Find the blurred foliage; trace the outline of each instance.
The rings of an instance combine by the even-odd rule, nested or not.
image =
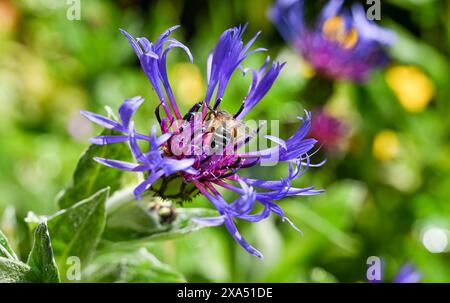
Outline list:
[[[111,273],[119,272],[125,281],[147,281],[142,266],[153,268],[149,274],[163,272],[165,281],[202,281],[304,282],[365,281],[366,257],[376,255],[385,259],[387,280],[391,279],[403,263],[412,262],[422,274],[425,282],[450,282],[450,154],[449,59],[450,29],[448,2],[435,0],[410,1],[388,0],[382,2],[382,24],[394,30],[400,38],[390,51],[393,60],[386,69],[374,73],[367,83],[358,85],[347,82],[324,83],[313,79],[310,69],[284,42],[266,16],[269,0],[241,1],[209,1],[81,0],[81,21],[66,19],[67,2],[52,0],[0,0],[0,137],[0,228],[21,260],[26,260],[32,248],[32,237],[23,219],[29,210],[39,214],[53,213],[58,209],[56,195],[70,184],[78,157],[88,145],[87,138],[100,132],[80,116],[80,108],[103,113],[106,104],[115,110],[125,98],[137,95],[145,97],[144,110],[137,114],[138,128],[147,129],[155,122],[153,111],[157,100],[130,47],[117,29],[123,28],[135,35],[144,35],[152,39],[169,26],[180,23],[183,27],[173,34],[192,49],[196,65],[190,65],[182,51],[174,51],[168,59],[168,68],[175,94],[184,111],[204,96],[206,59],[223,29],[249,21],[246,39],[261,28],[263,32],[256,44],[270,49],[267,54],[256,54],[246,62],[246,66],[257,67],[267,55],[288,63],[270,92],[248,118],[279,119],[283,123],[282,136],[288,137],[304,108],[315,109],[319,104],[347,124],[351,135],[339,151],[317,154],[317,163],[326,157],[329,161],[320,168],[311,168],[299,183],[325,188],[327,192],[319,196],[294,198],[280,202],[287,215],[305,232],[302,237],[287,224],[273,218],[257,224],[241,224],[242,233],[263,252],[266,258],[262,262],[249,255],[237,245],[224,228],[206,228],[178,239],[153,243],[145,248],[131,248],[121,254],[124,263],[118,263],[111,251],[97,254],[88,270],[90,275],[109,282]],[[230,111],[237,110],[252,78],[235,72],[224,98],[224,107]],[[19,268],[27,277],[29,265],[1,256],[1,268]],[[326,104],[303,92],[305,87],[313,87],[327,97]],[[284,174],[284,168],[257,170],[261,178]],[[206,207],[209,203],[203,198],[197,198],[183,207]],[[155,257],[175,268],[182,276],[157,261]],[[57,224],[55,216],[49,223],[50,230]],[[34,260],[39,264],[45,261],[52,266],[51,260]],[[61,241],[65,241],[63,229],[60,233]],[[436,229],[445,236],[439,238]]]

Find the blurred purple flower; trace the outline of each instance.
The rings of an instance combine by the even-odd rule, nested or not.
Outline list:
[[[393,281],[395,283],[416,283],[420,282],[421,278],[421,275],[413,265],[409,264],[405,264],[405,265],[401,267],[399,271],[395,277]]]
[[[120,122],[90,112],[82,111],[83,115],[93,122],[121,134],[91,138],[92,143],[102,145],[128,141],[136,163],[130,163],[114,159],[94,158],[100,163],[117,169],[145,173],[146,179],[134,189],[134,193],[137,199],[158,181],[178,177],[182,180],[180,190],[185,190],[189,185],[208,198],[221,215],[213,218],[197,218],[195,222],[210,226],[225,225],[233,238],[249,252],[262,259],[262,254],[245,241],[236,228],[234,218],[255,222],[261,221],[273,213],[292,224],[286,217],[282,209],[274,202],[288,196],[313,195],[323,192],[312,187],[296,188],[291,186],[292,181],[302,176],[311,164],[308,153],[312,150],[317,141],[311,138],[305,138],[311,127],[311,115],[307,112],[300,127],[288,140],[269,137],[279,145],[254,152],[238,152],[238,146],[247,144],[253,137],[247,137],[238,143],[231,139],[226,145],[234,144],[230,153],[219,153],[209,154],[199,148],[211,138],[211,131],[206,131],[211,123],[213,114],[218,113],[221,100],[231,75],[241,64],[250,54],[264,50],[260,48],[249,50],[259,34],[258,32],[246,45],[241,39],[246,27],[240,26],[226,30],[221,36],[207,63],[207,76],[208,84],[205,95],[205,100],[194,105],[186,115],[182,116],[179,110],[168,79],[166,68],[166,57],[170,49],[177,47],[183,49],[192,61],[192,55],[187,47],[169,36],[177,27],[172,27],[166,31],[153,43],[144,38],[135,38],[121,29],[129,41],[140,61],[142,67],[161,101],[155,112],[162,134],[158,138],[155,125],[149,135],[137,133],[131,118],[143,102],[142,98],[136,97],[125,100],[119,110]],[[240,121],[268,92],[284,65],[276,62],[269,64],[269,58],[259,70],[251,70],[253,81],[239,111],[233,116],[235,121]],[[288,176],[280,180],[260,180],[238,176],[238,172],[242,169],[270,161],[274,155],[278,156],[279,161],[288,162]],[[219,188],[235,192],[239,197],[231,202],[227,202],[219,192]],[[177,138],[189,129],[187,146],[179,146]],[[138,141],[147,142],[149,149],[143,152]],[[254,213],[254,206],[258,203],[263,207],[260,213]],[[160,106],[166,114],[163,118],[159,112]],[[209,105],[215,92],[213,108]],[[178,150],[189,151],[181,154],[174,153]],[[164,192],[157,192],[164,197]]]
[[[416,283],[420,282],[422,274],[416,269],[416,267],[409,263],[406,263],[401,267],[396,275],[392,281],[392,283]],[[382,275],[380,280],[368,281],[371,283],[385,283],[384,277]]]
[[[312,119],[312,123],[309,135],[317,140],[319,144],[323,145],[328,151],[332,151],[337,149],[339,145],[347,134],[347,128],[345,124],[341,121],[336,118],[329,115],[322,109],[320,109],[315,111]]]
[[[87,139],[92,133],[92,125],[82,117],[77,113],[79,112],[74,112],[70,114],[69,119],[66,126],[67,130],[71,137],[78,141],[83,141]]]
[[[294,47],[312,66],[322,76],[333,79],[344,79],[359,82],[366,80],[372,70],[386,64],[389,60],[384,48],[395,41],[394,33],[378,26],[367,18],[362,4],[354,4],[350,9],[342,7],[344,0],[330,0],[322,10],[318,19],[312,27],[305,24],[304,13],[304,0],[277,0],[276,4],[270,9],[269,14],[284,39]]]

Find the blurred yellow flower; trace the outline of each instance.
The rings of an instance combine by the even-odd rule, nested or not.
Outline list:
[[[373,153],[376,158],[382,161],[387,161],[392,159],[398,154],[399,148],[399,141],[397,136],[395,132],[391,130],[381,130],[375,137],[373,143]]]
[[[404,66],[399,65],[390,68],[387,72],[386,77],[388,85],[394,92],[403,107],[410,112],[419,112],[423,111],[434,95],[435,89],[433,82],[416,66]]]
[[[172,68],[171,73],[171,78],[173,82],[174,91],[177,101],[187,105],[191,105],[199,101],[203,98],[204,90],[204,85],[202,76],[200,70],[195,65],[187,63],[178,63]]]

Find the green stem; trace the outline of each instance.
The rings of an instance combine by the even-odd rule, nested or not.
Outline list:
[[[136,201],[136,200],[133,193],[134,187],[135,186],[131,186],[123,189],[114,193],[107,201],[106,204],[106,210],[107,214],[110,214],[122,206],[126,204],[131,202]]]

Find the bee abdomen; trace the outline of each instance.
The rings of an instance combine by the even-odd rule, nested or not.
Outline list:
[[[212,148],[220,147],[224,147],[230,143],[233,137],[232,133],[227,129],[226,128],[221,126],[222,127],[217,128],[213,134],[211,145]]]

